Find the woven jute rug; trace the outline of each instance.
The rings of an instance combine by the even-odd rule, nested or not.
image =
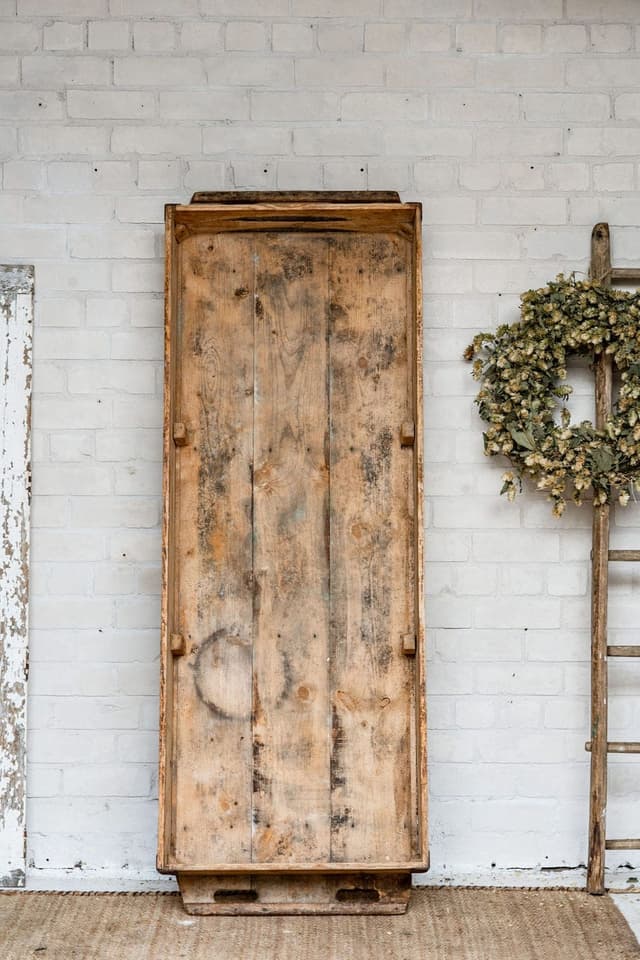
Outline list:
[[[250,960],[420,960],[640,960],[640,948],[626,922],[609,897],[592,897],[579,891],[452,888],[425,888],[414,891],[407,915],[396,917],[195,917],[186,915],[176,894],[114,894],[8,893],[0,895],[0,955],[3,960]]]

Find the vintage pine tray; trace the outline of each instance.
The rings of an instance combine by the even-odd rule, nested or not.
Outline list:
[[[166,207],[166,365],[159,870],[177,873],[187,910],[204,913],[339,912],[404,912],[412,873],[427,867],[425,708],[422,604],[421,205],[400,202],[395,194],[321,194],[198,194],[190,204]]]

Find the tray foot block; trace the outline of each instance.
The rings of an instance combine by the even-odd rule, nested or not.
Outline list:
[[[411,887],[411,874],[360,874],[269,875],[192,875],[180,873],[178,879],[184,907],[187,913],[197,915],[267,915],[289,914],[294,915],[351,914],[403,914],[407,910]]]

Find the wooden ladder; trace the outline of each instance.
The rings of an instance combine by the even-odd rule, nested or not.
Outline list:
[[[610,505],[594,505],[592,535],[591,666],[591,740],[585,745],[591,756],[589,838],[587,892],[601,896],[605,891],[605,850],[640,850],[640,839],[606,839],[607,771],[607,757],[609,753],[640,753],[640,742],[608,742],[607,726],[608,682],[607,657],[640,657],[640,646],[607,645],[608,565],[610,561],[640,561],[640,550],[609,550]],[[640,282],[640,269],[612,268],[609,227],[607,223],[598,223],[592,231],[590,276],[606,285],[616,282]],[[596,427],[602,429],[612,409],[612,360],[602,352],[595,360],[595,399]]]

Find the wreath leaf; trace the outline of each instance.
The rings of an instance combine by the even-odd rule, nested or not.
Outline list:
[[[529,430],[519,430],[513,425],[509,425],[508,428],[513,440],[520,445],[531,451],[535,451],[535,441],[533,436]]]

